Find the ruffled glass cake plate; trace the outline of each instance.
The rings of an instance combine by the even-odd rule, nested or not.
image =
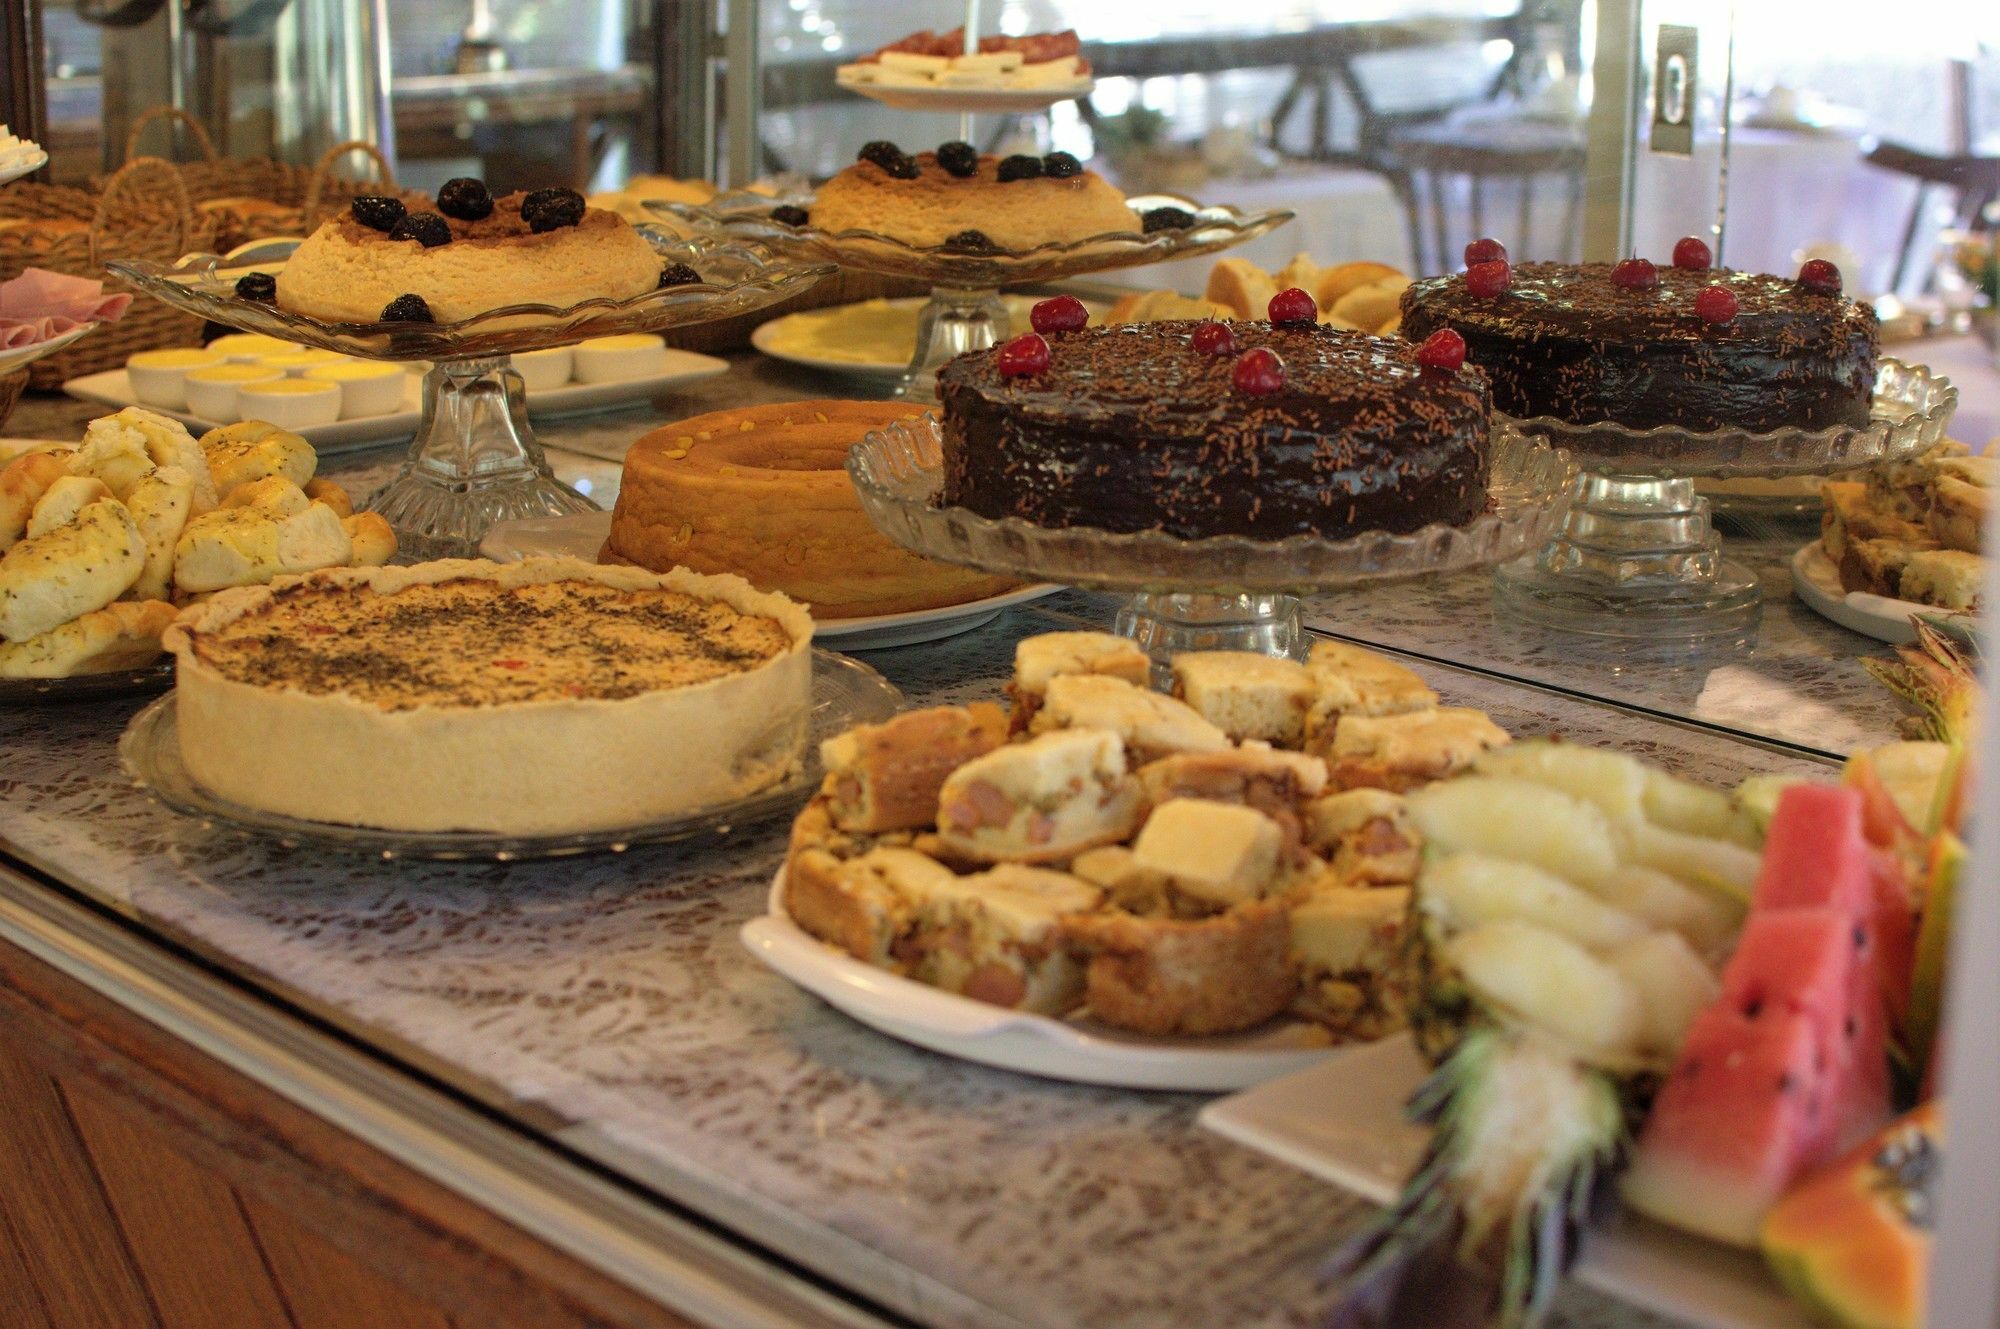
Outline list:
[[[595,503],[554,478],[528,421],[523,383],[508,359],[513,354],[618,334],[652,332],[724,319],[761,309],[797,293],[835,270],[829,263],[780,257],[758,244],[717,232],[677,238],[653,226],[638,229],[668,263],[686,263],[702,274],[702,282],[658,289],[627,300],[595,299],[566,308],[529,304],[508,306],[453,324],[395,322],[329,323],[238,296],[234,283],[248,271],[275,272],[298,242],[275,244],[225,260],[201,253],[173,263],[112,261],[107,268],[158,299],[214,323],[371,360],[434,362],[425,377],[421,419],[403,468],[366,502],[396,530],[404,558],[475,557],[480,538],[495,521],[594,510]]]
[[[1044,282],[1218,252],[1262,235],[1294,217],[1290,210],[1243,211],[1164,194],[1129,197],[1125,203],[1138,214],[1170,206],[1192,216],[1189,227],[1117,232],[1019,250],[954,245],[920,246],[866,229],[828,231],[774,221],[772,211],[783,206],[811,209],[812,193],[793,191],[778,196],[746,192],[726,194],[703,206],[655,202],[647,206],[701,233],[716,229],[798,259],[926,282],[933,291],[919,320],[916,354],[896,389],[899,397],[928,400],[934,397],[936,368],[957,354],[998,344],[1011,334],[1010,317],[999,287]]]
[[[815,648],[806,732],[798,767],[781,782],[744,797],[641,824],[569,833],[518,835],[481,831],[424,832],[380,829],[307,820],[250,808],[218,797],[192,779],[181,758],[173,694],[162,697],[142,709],[127,726],[118,746],[122,765],[135,784],[169,810],[200,821],[204,826],[272,841],[289,848],[312,847],[382,859],[501,862],[623,852],[631,848],[710,835],[719,837],[797,809],[819,786],[823,775],[819,743],[856,725],[884,721],[901,709],[904,699],[898,689],[865,663]],[[662,755],[663,779],[672,772],[671,754]]]
[[[1696,494],[1694,479],[1773,478],[1881,465],[1917,456],[1942,440],[1957,403],[1957,388],[1928,369],[1885,358],[1879,362],[1870,420],[1862,425],[1810,429],[1693,431],[1670,426],[1636,430],[1608,422],[1580,425],[1550,418],[1514,420],[1514,427],[1569,450],[1583,470],[1576,500],[1557,536],[1532,555],[1505,564],[1496,573],[1496,596],[1507,612],[1538,625],[1586,634],[1651,641],[1724,641],[1749,637],[1761,613],[1761,594],[1754,572],[1723,557],[1708,500]]]
[[[935,560],[1023,578],[1133,594],[1117,618],[1118,631],[1137,640],[1159,665],[1187,649],[1237,649],[1296,656],[1303,648],[1298,595],[1387,580],[1457,572],[1490,566],[1538,547],[1555,534],[1569,503],[1578,469],[1564,451],[1503,424],[1493,433],[1488,510],[1463,525],[1436,523],[1409,532],[1369,531],[1339,539],[1307,534],[1271,540],[1229,535],[1190,539],[1157,530],[1123,533],[1088,527],[1047,528],[1016,518],[991,518],[938,502],[943,480],[942,433],[933,415],[868,433],[849,453],[847,465],[864,509],[877,529],[906,548]]]

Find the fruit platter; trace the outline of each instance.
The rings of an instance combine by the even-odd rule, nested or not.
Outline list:
[[[1916,643],[1870,672],[1925,709],[1918,739],[1860,751],[1822,781],[1759,775],[1728,791],[1688,784],[1623,753],[1541,739],[1484,753],[1463,773],[1409,795],[1408,812],[1424,852],[1405,929],[1408,1048],[1375,1044],[1205,1109],[1210,1128],[1390,1203],[1336,1255],[1338,1326],[1538,1325],[1567,1274],[1705,1326],[1830,1325],[1867,1329],[1921,1325],[1946,1112],[1938,1093],[1946,961],[1972,798],[1966,751],[1978,692],[1965,648],[1919,623]],[[1415,1086],[1398,1121],[1382,1087],[1406,1063]],[[1407,1157],[1380,1140],[1402,1131]]]

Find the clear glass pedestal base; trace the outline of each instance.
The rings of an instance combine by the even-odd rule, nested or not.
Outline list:
[[[478,557],[478,544],[490,526],[501,521],[599,510],[596,503],[555,478],[528,421],[523,382],[506,356],[439,362],[425,375],[422,417],[406,461],[395,476],[368,498],[366,506],[385,518],[398,535],[398,560],[411,562],[450,557]]]
[[[932,290],[929,301],[920,314],[915,354],[893,394],[898,399],[928,402],[936,400],[936,371],[958,354],[997,345],[1011,335],[1009,310],[997,289],[975,289],[940,286]]]
[[[1116,614],[1115,632],[1133,639],[1151,658],[1156,681],[1169,682],[1171,657],[1184,651],[1237,650],[1274,656],[1303,659],[1306,649],[1299,597],[1287,594],[1222,595],[1199,593],[1137,593]]]
[[[1747,637],[1755,632],[1761,612],[1761,593],[1754,573],[1721,556],[1721,537],[1713,527],[1708,502],[1695,493],[1693,480],[1585,473],[1560,532],[1540,551],[1502,565],[1496,572],[1496,598],[1509,613],[1538,625],[1589,635],[1640,640]]]

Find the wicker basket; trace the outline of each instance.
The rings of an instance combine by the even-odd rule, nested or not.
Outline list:
[[[0,426],[4,426],[18,403],[29,382],[29,371],[25,368],[0,376]]]
[[[177,107],[163,105],[151,108],[135,119],[124,146],[129,161],[148,127],[165,119],[185,127],[203,158],[180,166],[192,203],[216,223],[215,250],[223,253],[254,240],[308,235],[330,211],[336,211],[364,193],[388,193],[413,209],[433,206],[427,196],[395,186],[391,164],[374,145],[357,140],[334,145],[310,168],[264,158],[224,159],[208,133],[196,119]],[[370,158],[381,183],[362,183],[333,175],[333,168],[354,152]]]
[[[95,198],[82,191],[16,184],[0,191],[0,217],[25,217],[39,221],[74,221],[80,198],[90,203],[82,228],[51,236],[43,227],[0,230],[0,280],[12,279],[29,266],[106,281],[107,289],[125,289],[103,271],[105,259],[140,258],[170,263],[189,253],[213,248],[213,222],[194,213],[176,168],[159,158],[138,158],[122,167]],[[31,385],[38,389],[58,389],[65,380],[121,366],[136,351],[198,344],[201,320],[141,295],[120,320],[29,367]]]

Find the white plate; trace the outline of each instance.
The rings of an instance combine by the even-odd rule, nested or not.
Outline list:
[[[84,323],[75,328],[44,340],[0,351],[0,374],[10,373],[57,352],[92,331],[97,325],[93,323]]]
[[[1062,586],[1043,583],[953,606],[902,613],[815,621],[815,642],[838,645],[843,650],[881,649],[937,640],[981,627],[1004,609],[1056,593]],[[568,556],[594,562],[609,536],[612,514],[603,511],[498,523],[487,531],[479,551],[493,561],[509,562],[535,556]]]
[[[1212,1131],[1384,1205],[1393,1200],[1421,1155],[1428,1132],[1406,1121],[1402,1107],[1428,1071],[1407,1035],[1341,1051],[1321,1064],[1203,1107],[1196,1120]],[[1709,1329],[1811,1329],[1816,1322],[1783,1293],[1757,1257],[1629,1216],[1591,1238],[1573,1274],[1583,1284],[1650,1310]]]
[[[838,87],[896,109],[952,113],[1025,113],[1045,108],[1060,102],[1087,96],[1094,90],[1094,79],[1085,76],[1068,83],[1026,88],[933,87],[863,83],[836,77]]]
[[[1796,596],[1819,614],[1849,629],[1892,644],[1904,644],[1915,640],[1909,620],[1912,614],[1920,615],[1957,636],[1967,635],[1962,628],[1973,620],[1936,606],[1860,592],[1843,592],[1837,570],[1817,540],[1802,547],[1792,559],[1793,585]]]
[[[669,348],[667,369],[663,374],[606,383],[569,385],[528,394],[529,414],[537,419],[645,401],[655,394],[727,372],[728,364],[723,359]],[[303,428],[297,432],[325,456],[387,440],[408,440],[420,421],[422,375],[410,373],[406,375],[403,406],[398,412]],[[120,407],[142,404],[134,394],[126,370],[116,369],[70,380],[63,385],[66,394],[85,401]],[[217,427],[218,423],[185,412],[148,408],[179,420],[198,432]]]
[[[819,371],[872,379],[896,379],[906,372],[915,350],[917,314],[928,302],[924,296],[883,301],[891,308],[911,310],[909,347],[898,358],[865,360],[838,359],[805,354],[785,348],[779,343],[785,328],[803,322],[836,322],[873,301],[868,301],[780,316],[756,327],[750,339],[754,348],[769,357]],[[1040,297],[1004,295],[1014,328],[1026,328],[1031,308]],[[1101,321],[1109,306],[1086,301],[1094,320]]]
[[[1147,1037],[1081,1020],[1062,1020],[1001,1008],[950,993],[872,967],[804,932],[784,912],[782,868],[773,882],[768,914],[744,924],[740,936],[751,953],[779,974],[853,1018],[885,1034],[953,1057],[1052,1079],[1133,1089],[1225,1092],[1286,1075],[1326,1058],[1335,1048],[1304,1045],[1307,1038],[1323,1037],[1317,1028],[1297,1021],[1279,1021],[1245,1034],[1199,1038]]]
[[[0,184],[10,183],[42,168],[49,160],[47,152],[37,145],[31,155],[6,166],[0,166]]]

